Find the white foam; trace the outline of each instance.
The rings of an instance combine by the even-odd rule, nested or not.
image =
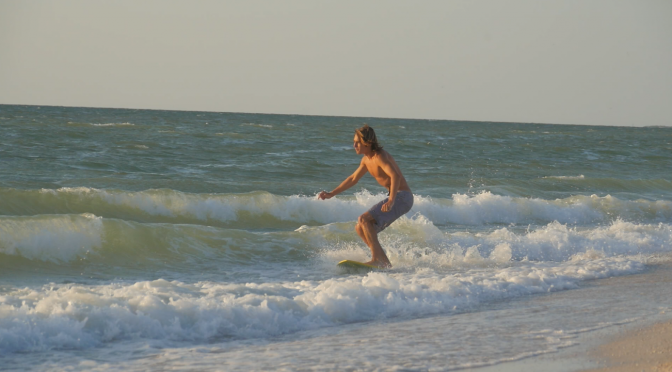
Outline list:
[[[624,258],[608,258],[587,261],[579,260],[557,264],[545,263],[526,263],[494,270],[472,270],[460,273],[438,273],[428,268],[410,273],[371,273],[365,276],[345,276],[319,281],[226,284],[209,282],[190,284],[161,280],[124,284],[119,283],[96,286],[72,285],[49,285],[34,289],[20,289],[0,296],[0,352],[25,352],[53,349],[79,349],[97,346],[110,341],[136,339],[152,339],[160,341],[203,341],[216,338],[235,339],[265,337],[342,324],[411,315],[418,316],[463,310],[488,301],[525,295],[574,288],[583,280],[637,272],[643,269],[643,265],[635,260]]]
[[[611,258],[633,255],[642,255],[641,261],[659,254],[672,253],[672,224],[638,224],[617,220],[605,226],[580,229],[554,222],[526,231],[519,231],[503,228],[487,232],[442,232],[420,213],[411,218],[401,218],[380,235],[379,239],[394,267],[402,269],[417,268],[452,268],[485,267],[506,265],[514,261],[546,261],[559,262],[584,259]],[[321,253],[324,260],[332,263],[344,257],[364,261],[370,258],[369,249],[351,232],[355,224],[351,223],[346,225],[335,224],[319,227],[304,227],[298,230],[303,234],[309,234],[312,240],[311,245],[327,247]]]
[[[269,124],[265,124],[249,123],[243,123],[245,124],[241,124],[241,126],[250,126],[264,128],[273,128],[273,125]]]
[[[370,194],[357,199],[333,199],[319,202],[315,197],[297,196],[278,196],[268,193],[240,194],[241,195],[192,194],[170,191],[155,190],[143,192],[132,192],[101,190],[84,187],[76,188],[62,188],[55,191],[51,190],[42,190],[43,193],[60,193],[75,194],[85,197],[102,199],[108,203],[139,209],[152,215],[175,217],[180,216],[188,216],[202,220],[213,219],[224,221],[236,220],[240,212],[256,215],[270,215],[280,220],[304,222],[318,221],[324,223],[353,220],[367,209],[367,203],[371,203],[374,197]]]
[[[126,126],[135,126],[135,124],[126,122],[122,123],[94,123],[90,124],[93,126],[100,127],[107,127]]]
[[[0,222],[0,252],[4,254],[21,256],[32,260],[36,259],[44,261],[61,262],[67,262],[82,256],[101,245],[102,227],[102,218],[89,214],[77,215],[42,216],[28,217],[1,217]]]
[[[263,192],[256,192],[244,194],[192,194],[169,190],[150,190],[137,192],[106,190],[81,187],[41,191],[58,196],[62,194],[74,194],[81,198],[99,199],[108,204],[142,211],[150,215],[193,218],[200,220],[236,221],[244,217],[270,217],[284,221],[291,221],[304,224],[314,222],[325,224],[337,222],[352,221],[386,196],[385,194],[373,194],[365,190],[350,196],[340,196],[327,200],[319,200],[314,196],[293,195],[281,196]],[[609,196],[575,196],[564,199],[548,200],[536,198],[517,198],[484,192],[476,195],[456,194],[450,199],[444,199],[415,195],[413,207],[407,216],[420,213],[437,225],[452,224],[463,225],[512,224],[537,224],[557,221],[563,224],[575,224],[608,223],[617,217],[626,220],[665,222],[672,221],[672,202],[664,200],[653,201],[641,200],[628,201]],[[89,212],[100,214],[95,209]]]
[[[559,179],[563,179],[574,180],[585,179],[585,177],[584,175],[581,175],[577,176],[546,176],[542,178]]]
[[[495,223],[527,223],[543,221],[557,221],[563,223],[582,224],[603,221],[608,221],[617,216],[624,218],[653,219],[668,221],[672,220],[672,203],[661,200],[653,202],[643,200],[629,201],[623,201],[609,195],[601,197],[595,195],[589,196],[575,196],[565,199],[547,200],[535,198],[518,198],[496,195],[489,192],[484,192],[476,195],[454,194],[452,200],[434,200],[428,197],[417,196],[412,211],[418,211],[425,215],[433,221],[440,224],[448,223],[472,225],[479,225]]]
[[[433,221],[440,223],[449,223],[473,225],[479,225],[489,223],[519,223],[534,220],[544,220],[548,221],[558,220],[564,222],[577,222],[582,219],[590,221],[600,218],[601,214],[585,203],[568,203],[562,200],[550,201],[532,198],[517,198],[495,195],[489,192],[485,192],[473,196],[462,194],[453,195],[452,201],[444,200],[435,201],[428,197],[417,197],[413,210],[419,211]]]
[[[331,149],[337,151],[344,151],[353,150],[353,147],[351,146],[332,146]]]

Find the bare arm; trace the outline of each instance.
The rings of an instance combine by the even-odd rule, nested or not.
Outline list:
[[[322,191],[317,197],[322,200],[328,199],[348,189],[358,183],[358,181],[367,173],[367,169],[362,160],[357,170],[350,176],[345,179],[340,185],[330,192]]]

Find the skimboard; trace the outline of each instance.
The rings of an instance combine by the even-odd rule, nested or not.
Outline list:
[[[337,266],[343,269],[350,271],[365,271],[382,270],[386,270],[386,269],[372,265],[367,264],[356,261],[348,260],[343,260],[338,263]]]

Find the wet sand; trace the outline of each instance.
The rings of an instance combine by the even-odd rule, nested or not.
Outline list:
[[[615,340],[599,346],[588,353],[588,357],[604,367],[588,370],[584,372],[631,372],[638,371],[672,372],[672,320],[651,326],[627,331],[614,335]]]
[[[644,316],[639,316],[630,321],[583,334],[576,339],[575,345],[552,353],[481,368],[466,369],[475,372],[516,372],[520,371],[553,372],[672,372],[672,310],[669,306],[669,299],[672,294],[672,262],[667,259],[652,266],[646,273],[595,281],[596,285],[626,307],[634,301],[650,302],[648,308],[655,308],[659,310]],[[614,303],[598,303],[596,310],[606,313],[620,310],[614,309]],[[573,293],[579,294],[582,288]]]
[[[609,335],[601,339],[600,345],[590,348],[585,357],[600,366],[593,369],[585,369],[584,372],[625,372],[638,371],[672,372],[672,321],[669,311],[661,311],[660,316],[664,319],[650,320],[645,319],[630,325],[620,327]],[[670,295],[668,290],[672,285],[672,264],[668,261],[657,266],[657,269],[649,279],[650,283],[644,290],[650,293],[656,293],[661,300]]]

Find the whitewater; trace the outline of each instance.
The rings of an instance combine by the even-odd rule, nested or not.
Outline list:
[[[672,308],[672,296],[655,295],[637,287],[672,263],[672,182],[668,172],[672,159],[672,129],[498,123],[49,107],[0,105],[0,370],[439,370],[486,367],[581,346],[586,335],[636,321],[668,316]],[[383,146],[394,156],[415,195],[414,207],[379,236],[394,268],[385,272],[347,273],[335,267],[340,259],[368,260],[370,252],[354,231],[356,218],[387,195],[368,175],[348,192],[326,201],[316,199],[319,191],[332,189],[356,169],[359,159],[350,146],[354,130],[365,123],[374,127]]]

